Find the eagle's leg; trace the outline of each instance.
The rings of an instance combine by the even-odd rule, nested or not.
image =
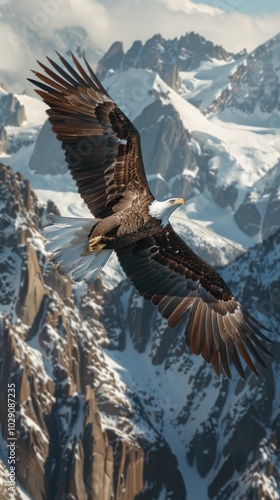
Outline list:
[[[105,247],[105,244],[99,243],[101,241],[102,237],[103,236],[96,236],[98,237],[94,237],[89,240],[89,248],[90,252],[97,252],[101,250],[101,249]]]

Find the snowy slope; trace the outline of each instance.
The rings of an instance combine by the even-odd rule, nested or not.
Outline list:
[[[41,127],[46,118],[46,111],[47,107],[43,101],[37,97],[32,97],[26,94],[15,94],[15,96],[19,101],[26,109],[26,119],[21,126],[27,128],[37,127]]]
[[[204,102],[204,110],[207,115],[215,115],[225,122],[231,122],[252,126],[272,128],[279,128],[279,83],[280,39],[280,35],[278,34],[248,54],[244,56],[240,63],[233,65],[228,74],[228,80],[226,84],[221,83],[219,91],[211,103]]]
[[[228,62],[220,61],[216,60],[203,62],[197,69],[185,72],[181,71],[180,75],[182,82],[182,87],[179,93],[187,100],[203,111],[211,104],[220,93],[223,88],[227,87],[231,73],[240,65],[242,60],[245,58],[245,53],[238,61],[232,60]]]
[[[3,91],[2,96],[5,97],[5,101],[1,100],[0,103],[0,119],[4,124],[4,128],[7,144],[4,150],[9,156],[12,155],[21,150],[22,147],[25,147],[35,142],[42,124],[45,119],[45,114],[46,106],[42,102],[35,98],[24,94],[11,94]],[[1,153],[4,158],[6,153]]]

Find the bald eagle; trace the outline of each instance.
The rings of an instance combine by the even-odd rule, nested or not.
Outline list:
[[[38,62],[45,74],[33,71],[39,81],[29,80],[38,87],[37,92],[49,107],[47,113],[54,132],[62,145],[70,172],[76,183],[78,191],[94,217],[88,218],[71,218],[52,216],[50,225],[45,229],[48,240],[46,247],[51,254],[51,259],[59,273],[69,275],[76,281],[92,282],[114,250],[124,271],[141,295],[153,303],[172,328],[183,322],[186,342],[195,355],[201,354],[206,361],[211,364],[218,378],[222,369],[226,376],[231,379],[230,359],[240,376],[246,380],[242,359],[252,372],[259,375],[255,362],[267,367],[260,353],[271,354],[259,339],[270,341],[262,331],[266,328],[255,320],[236,299],[218,272],[201,258],[176,234],[169,221],[170,215],[185,201],[181,198],[174,198],[164,201],[156,200],[149,189],[143,163],[139,133],[130,121],[118,107],[99,81],[85,58],[83,67],[72,53],[72,65],[59,54],[61,65],[48,58],[50,67]]]

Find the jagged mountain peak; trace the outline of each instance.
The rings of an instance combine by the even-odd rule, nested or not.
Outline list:
[[[12,139],[9,135],[7,131],[7,127],[19,127],[26,119],[26,115],[24,106],[20,102],[16,96],[3,90],[0,94],[0,153],[11,152],[13,148]]]
[[[246,55],[239,64],[232,68],[228,77],[228,83],[225,88],[221,90],[214,100],[205,110],[206,115],[218,114],[220,118],[226,121],[235,120],[245,124],[259,126],[264,126],[272,128],[278,128],[280,121],[279,115],[280,109],[279,78],[280,77],[280,33],[268,40]]]
[[[226,61],[237,58],[235,54],[227,52],[223,47],[214,44],[195,32],[190,32],[181,37],[170,40],[165,39],[160,33],[156,34],[145,42],[144,44],[140,41],[135,41],[125,54],[122,42],[114,42],[107,52],[99,62],[97,68],[97,73],[100,78],[104,78],[110,69],[126,70],[129,68],[136,68],[151,69],[158,72],[160,75],[170,86],[176,90],[180,88],[181,84],[179,76],[179,71],[187,71],[196,68],[204,61],[214,59],[222,60]]]

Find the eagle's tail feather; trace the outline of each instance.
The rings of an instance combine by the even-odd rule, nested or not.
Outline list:
[[[86,218],[58,217],[60,216],[50,215],[49,218],[51,225],[44,227],[44,233],[47,239],[46,250],[51,253],[50,259],[54,264],[59,273],[65,275],[70,275],[74,281],[80,281],[84,280],[88,283],[93,282],[111,255],[112,250],[102,250],[95,252],[89,252],[89,235],[93,227],[98,223],[99,219]]]

